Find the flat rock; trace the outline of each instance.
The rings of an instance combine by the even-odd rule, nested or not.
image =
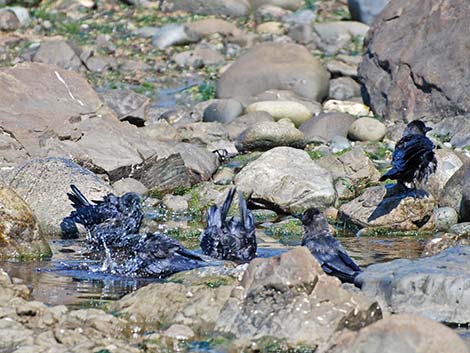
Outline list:
[[[390,2],[376,19],[366,38],[366,53],[358,71],[363,84],[365,101],[378,115],[388,119],[409,121],[425,115],[429,121],[438,122],[447,117],[454,117],[470,110],[470,102],[468,91],[460,89],[470,82],[470,71],[465,63],[470,54],[470,48],[460,45],[468,38],[470,31],[466,20],[469,10],[467,0],[456,0],[450,7],[447,0],[430,1],[425,0],[413,1],[399,0]],[[451,57],[442,58],[441,51],[444,46],[447,52],[453,53]],[[452,42],[448,43],[448,38],[453,38]],[[426,40],[415,40],[418,38],[426,38]]]
[[[251,97],[270,89],[292,90],[300,96],[309,100],[320,101],[328,95],[329,75],[320,62],[310,54],[306,48],[300,45],[292,44],[262,43],[250,49],[233,63],[221,76],[217,83],[217,97],[222,98]],[[259,64],[262,59],[263,65]],[[271,74],[276,71],[276,75]]]
[[[251,261],[241,280],[240,286],[233,291],[220,313],[215,329],[221,333],[234,335],[238,344],[244,345],[269,337],[284,340],[291,345],[302,344],[315,348],[324,344],[332,337],[334,333],[343,329],[356,330],[381,318],[381,311],[376,302],[361,295],[344,290],[337,279],[325,274],[316,260],[306,248],[300,247],[275,257],[265,259],[257,258]]]
[[[330,173],[311,159],[307,152],[289,147],[276,147],[262,154],[258,159],[247,164],[235,178],[235,183],[239,189],[249,194],[253,193],[251,197],[275,206],[286,212],[295,212],[313,207],[327,208],[334,200],[335,194]]]
[[[279,146],[287,146],[299,148],[303,148],[305,145],[305,138],[303,133],[297,129],[295,127],[291,120],[283,119],[277,122],[260,122],[250,127],[239,136],[237,143],[237,148],[240,150],[267,150]]]
[[[341,206],[339,210],[340,216],[344,221],[352,223],[359,227],[373,227],[404,231],[415,230],[424,228],[428,229],[433,226],[427,222],[432,220],[433,211],[436,206],[436,200],[429,194],[419,189],[416,198],[414,192],[405,192],[394,184],[390,184],[386,186],[376,186],[368,188],[359,196],[355,199]]]
[[[116,89],[114,90],[109,90],[101,94],[100,96],[109,107],[114,110],[121,121],[127,121],[137,126],[143,126],[145,122],[145,108],[150,102],[149,98],[141,94],[136,93],[129,89]]]
[[[300,103],[292,101],[260,101],[262,102],[251,103],[246,109],[247,113],[260,111],[264,111],[268,113],[276,120],[284,119],[288,119],[292,121],[296,126],[300,125],[311,117],[311,113],[307,107]]]
[[[39,258],[52,255],[51,250],[45,238],[33,213],[29,207],[13,189],[7,186],[0,184],[0,241],[2,245],[0,248],[0,257],[2,260],[9,259],[39,259]]]
[[[53,65],[67,70],[80,71],[86,70],[80,58],[80,51],[72,42],[63,40],[51,40],[47,41],[43,41],[33,56],[31,61]]]
[[[338,136],[347,137],[349,128],[356,118],[350,114],[335,112],[328,113],[321,113],[311,118],[298,127],[305,135],[308,141],[319,141],[330,142],[334,136]]]
[[[378,299],[383,309],[396,313],[411,313],[425,316],[436,321],[459,324],[470,322],[470,301],[465,291],[470,285],[470,272],[468,265],[470,258],[470,246],[460,246],[450,248],[436,255],[415,260],[400,259],[385,263],[372,265],[366,268],[356,279],[356,283],[362,286],[362,292],[366,295]]]
[[[68,159],[52,158],[37,159],[29,161],[11,171],[9,175],[9,184],[26,202],[33,211],[37,219],[39,225],[43,231],[46,237],[51,238],[61,236],[60,223],[64,217],[68,216],[73,209],[70,200],[68,200],[66,193],[70,191],[70,185],[74,183],[90,200],[99,199],[113,190],[98,177],[98,176],[86,169],[79,166]]]
[[[377,353],[440,353],[443,347],[450,352],[459,353],[464,353],[468,352],[465,344],[459,336],[450,328],[444,325],[420,316],[404,314],[390,316],[376,322],[356,332],[343,332],[335,341],[332,348],[325,351],[328,353],[354,353],[358,352]]]
[[[354,121],[349,128],[348,135],[352,140],[365,141],[378,141],[382,140],[386,133],[387,129],[385,125],[381,122],[379,120],[367,117],[363,117]]]

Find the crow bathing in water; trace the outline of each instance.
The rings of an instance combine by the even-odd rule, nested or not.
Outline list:
[[[138,233],[143,217],[143,213],[141,209],[141,198],[135,193],[129,192],[120,197],[111,193],[105,196],[103,200],[90,202],[86,198],[75,185],[71,185],[72,193],[66,193],[75,209],[71,214],[62,221],[61,228],[65,237],[72,238],[78,237],[78,231],[75,223],[83,225],[88,233],[88,242],[97,250],[102,249],[104,243],[112,243],[117,242],[120,238],[129,234]]]
[[[416,191],[417,185],[427,180],[430,174],[435,172],[437,165],[437,161],[433,150],[435,147],[431,140],[425,135],[431,128],[426,126],[421,120],[416,120],[409,123],[406,128],[401,139],[396,144],[392,159],[392,168],[379,179],[381,181],[388,179],[393,179],[408,189],[407,184],[411,184],[412,188]]]
[[[347,282],[354,283],[354,279],[361,271],[360,267],[350,258],[346,251],[340,243],[330,232],[327,220],[321,212],[315,208],[310,208],[301,215],[294,215],[301,220],[305,231],[302,241],[302,246],[306,246],[319,262],[325,273],[338,277],[343,282]]]
[[[229,192],[221,208],[214,205],[208,210],[207,219],[207,227],[203,232],[201,236],[201,247],[204,254],[220,260],[230,260],[238,262],[248,262],[256,256],[257,245],[256,241],[254,219],[252,213],[248,208],[241,192],[239,192],[239,205],[241,217],[240,220],[233,218],[226,220],[236,189],[232,188]]]

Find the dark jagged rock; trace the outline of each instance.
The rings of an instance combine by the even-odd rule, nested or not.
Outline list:
[[[213,257],[217,259],[230,260],[241,262],[245,262],[249,261],[255,257],[257,248],[254,219],[252,213],[248,208],[241,192],[239,192],[239,203],[241,218],[236,220],[233,216],[231,219],[227,219],[228,213],[234,197],[236,189],[232,188],[229,192],[221,208],[214,205],[209,209],[207,216],[207,227],[203,232],[201,238],[201,247],[204,254]]]

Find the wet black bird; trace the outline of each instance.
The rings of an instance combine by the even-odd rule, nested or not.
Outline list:
[[[409,184],[414,191],[419,184],[426,181],[431,174],[435,172],[437,165],[437,161],[433,150],[435,147],[431,140],[425,134],[433,128],[428,127],[420,120],[414,120],[407,125],[402,137],[396,144],[392,159],[392,168],[379,179],[381,181],[388,179],[393,179],[403,186],[407,189]]]
[[[236,189],[232,188],[229,192],[221,208],[214,204],[208,211],[207,218],[207,227],[201,235],[201,240],[200,244],[204,254],[217,259],[224,260],[230,260],[238,262],[248,262],[256,256],[257,245],[256,240],[254,219],[252,213],[248,208],[241,192],[239,192],[239,205],[241,218],[237,219],[233,217],[226,219],[235,194]]]
[[[103,248],[103,243],[110,244],[119,241],[120,238],[128,234],[138,233],[143,217],[143,213],[141,209],[141,200],[138,194],[130,192],[119,197],[111,193],[105,196],[102,200],[90,202],[75,185],[71,185],[72,192],[67,194],[75,210],[61,222],[61,228],[65,237],[72,238],[78,237],[78,231],[75,223],[83,225],[88,233],[88,243],[97,250]]]
[[[341,244],[331,233],[329,229],[328,223],[322,212],[315,208],[310,208],[301,215],[293,215],[301,220],[305,231],[302,241],[302,246],[306,246],[319,262],[325,273],[338,277],[343,282],[347,282],[354,283],[354,279],[361,271],[360,267],[351,259]]]
[[[204,261],[200,256],[193,252],[184,248],[178,241],[160,233],[147,233],[143,234],[129,234],[120,238],[117,242],[110,244],[106,250],[107,254],[103,269],[109,272],[130,276],[151,277],[162,278],[178,272],[189,270],[210,265],[210,263]]]

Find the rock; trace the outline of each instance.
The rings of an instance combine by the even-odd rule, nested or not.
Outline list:
[[[241,133],[245,130],[251,126],[255,125],[256,123],[267,122],[273,122],[274,118],[268,113],[263,111],[253,112],[245,114],[235,119],[230,123],[226,126],[229,134],[229,138],[232,140],[236,140]]]
[[[381,311],[375,302],[361,295],[344,290],[336,278],[325,275],[317,261],[305,247],[299,247],[275,257],[265,259],[257,258],[251,261],[241,280],[240,286],[233,291],[219,315],[215,329],[221,333],[235,335],[238,344],[245,346],[255,341],[259,341],[265,337],[273,337],[283,340],[292,345],[302,344],[313,348],[326,343],[334,333],[343,329],[357,330],[381,318]]]
[[[69,41],[61,40],[49,40],[42,42],[32,58],[32,61],[42,63],[54,65],[67,70],[80,71],[86,70],[80,58],[80,50],[73,44]]]
[[[300,103],[296,102],[282,101],[263,101],[250,104],[246,109],[247,114],[248,113],[260,111],[264,111],[268,113],[276,120],[278,120],[286,118],[291,120],[296,126],[300,125],[311,117],[311,113],[305,106]]]
[[[458,215],[454,208],[448,207],[439,207],[441,208],[437,208],[434,212],[434,219],[435,225],[438,230],[444,231],[448,230],[451,226],[457,223],[458,223]]]
[[[393,230],[405,231],[431,228],[433,224],[427,224],[431,219],[436,202],[432,196],[421,190],[419,190],[416,198],[413,192],[404,193],[396,184],[391,184],[387,186],[376,186],[368,188],[358,197],[348,203],[344,204],[340,207],[340,218],[346,222],[349,222],[361,228],[366,227],[372,227]]]
[[[389,0],[348,0],[348,6],[351,16],[353,20],[362,22],[368,25],[372,25],[373,22],[376,17],[385,7],[388,4]]]
[[[466,323],[470,321],[470,302],[465,294],[465,290],[470,284],[470,273],[467,265],[470,258],[470,247],[458,246],[446,250],[434,256],[412,260],[400,259],[385,263],[372,265],[366,268],[356,279],[356,283],[362,286],[361,289],[364,294],[378,299],[383,309],[387,309],[394,313],[411,313],[425,316],[436,321],[451,323]]]
[[[330,145],[330,149],[333,154],[335,154],[352,148],[351,142],[345,137],[337,135],[336,135],[332,137]]]
[[[425,246],[423,251],[422,256],[432,256],[437,254],[449,248],[459,246],[470,246],[470,225],[467,221],[466,223],[459,223],[452,226],[450,230],[453,233],[448,233],[440,234],[433,238],[428,241]]]
[[[164,11],[179,11],[181,10],[200,15],[223,15],[236,17],[245,16],[249,14],[251,8],[250,1],[246,0],[235,1],[229,0],[167,0],[161,4]]]
[[[89,57],[85,62],[87,69],[93,72],[97,72],[102,73],[106,71],[112,70],[116,70],[118,66],[117,60],[113,58],[104,56],[96,55],[92,55],[94,56]]]
[[[445,347],[449,351],[457,353],[463,353],[467,352],[465,344],[459,336],[450,328],[444,325],[420,316],[405,314],[400,314],[387,317],[359,330],[358,332],[343,332],[339,337],[335,339],[332,347],[325,352],[330,353],[352,353],[356,352],[381,353],[440,353],[442,349],[439,347]]]
[[[191,31],[195,33],[201,37],[209,37],[214,34],[218,33],[224,36],[235,36],[239,35],[241,31],[234,23],[224,20],[216,18],[210,18],[188,23],[186,25]]]
[[[361,56],[352,56],[340,54],[335,57],[335,59],[331,60],[327,63],[327,68],[329,72],[333,75],[349,76],[354,78],[358,78],[358,66],[361,61]]]
[[[222,98],[251,97],[270,89],[280,89],[291,90],[300,96],[309,100],[320,101],[328,95],[328,74],[320,62],[311,55],[305,47],[293,44],[262,43],[250,49],[233,63],[221,76],[217,83],[217,97]],[[258,65],[261,59],[264,65]],[[287,57],[284,53],[290,53]],[[271,75],[274,71],[277,75]]]
[[[311,118],[298,127],[305,135],[307,141],[319,141],[330,142],[334,136],[340,136],[347,137],[348,132],[351,125],[355,120],[355,119],[352,115],[344,113],[323,113]]]
[[[288,35],[293,40],[297,43],[304,44],[304,45],[312,42],[314,38],[312,25],[308,24],[298,24],[300,25],[295,25],[289,28]]]
[[[13,189],[7,186],[0,184],[0,241],[2,245],[0,248],[0,257],[2,260],[9,259],[38,259],[52,255],[51,249],[46,241],[37,221],[31,210],[28,206]]]
[[[145,108],[150,102],[149,98],[141,94],[136,93],[129,89],[116,89],[114,90],[109,90],[101,94],[100,96],[109,107],[114,110],[121,121],[128,121],[132,124],[138,126],[144,126],[146,120],[145,117]]]
[[[257,33],[262,34],[267,34],[280,35],[284,34],[284,31],[283,24],[279,22],[275,21],[268,21],[270,22],[265,22],[258,25],[256,28]]]
[[[70,201],[67,197],[66,193],[70,191],[70,185],[74,184],[91,200],[101,199],[105,195],[112,189],[93,173],[77,165],[68,159],[58,158],[47,158],[43,159],[37,159],[29,161],[13,170],[10,174],[9,183],[12,188],[21,196],[33,211],[37,218],[38,224],[48,239],[61,236],[60,223],[64,217],[68,216],[73,209]]]
[[[120,195],[122,195],[128,192],[134,192],[139,194],[144,195],[148,192],[148,188],[147,187],[137,180],[133,178],[124,178],[119,180],[112,184],[113,189],[115,194]]]
[[[440,206],[445,206],[454,208],[458,212],[460,221],[470,221],[470,164],[467,162],[454,173],[443,188],[439,198]]]
[[[361,97],[360,86],[356,81],[349,77],[340,77],[330,80],[329,98],[339,100],[346,100],[355,97]]]
[[[307,152],[289,147],[276,147],[264,153],[255,161],[248,163],[235,178],[235,183],[239,189],[248,194],[252,193],[252,199],[259,199],[263,202],[275,205],[285,212],[297,212],[312,207],[319,207],[323,209],[332,204],[335,196],[330,173],[316,164],[309,156]]]
[[[409,121],[425,115],[429,121],[440,122],[443,118],[457,116],[469,110],[470,104],[467,93],[460,88],[470,81],[470,73],[464,63],[469,54],[469,48],[460,45],[468,36],[470,30],[464,18],[468,10],[468,3],[464,0],[457,0],[449,8],[446,0],[431,2],[422,0],[411,3],[403,0],[390,2],[375,20],[366,39],[366,54],[358,71],[364,86],[365,102],[377,114],[388,119]],[[454,55],[443,60],[441,54],[443,46]],[[426,38],[426,41],[416,41],[416,38]],[[448,38],[453,38],[452,42],[448,44]],[[459,87],[452,83],[459,82]]]
[[[191,328],[185,325],[177,324],[173,324],[166,330],[163,333],[164,336],[180,340],[186,340],[194,338],[195,334]]]
[[[364,104],[352,101],[342,101],[331,99],[323,103],[323,110],[326,112],[341,112],[350,114],[356,116],[372,116],[370,109]]]
[[[224,125],[218,122],[198,122],[186,125],[178,130],[183,140],[201,145],[205,145],[221,140],[226,140],[228,137],[228,133]]]
[[[176,212],[180,212],[180,213],[184,212],[188,210],[188,204],[187,200],[182,196],[168,194],[164,196],[163,200],[162,200],[164,205],[171,211]]]
[[[167,121],[165,119],[161,119],[148,125],[142,128],[146,130],[146,135],[151,139],[168,142],[180,142],[182,138],[176,128]]]
[[[316,18],[316,15],[314,11],[307,9],[302,9],[304,10],[299,10],[291,14],[287,15],[284,19],[285,23],[301,25],[312,25]]]
[[[153,35],[152,40],[152,44],[156,46],[157,48],[162,49],[175,45],[181,45],[185,44],[198,42],[200,40],[200,36],[193,32],[187,27],[181,24],[169,24],[160,28],[158,32]]]
[[[458,170],[463,166],[463,162],[461,158],[451,150],[446,148],[435,149],[435,153],[437,161],[437,167],[435,172],[430,178],[428,183],[434,195],[438,196],[439,198],[442,194],[445,198],[444,190],[447,183]]]
[[[204,65],[202,58],[196,54],[195,53],[194,51],[187,51],[179,53],[178,53],[172,58],[175,63],[179,66],[183,68],[189,68],[198,69],[203,67]]]
[[[353,38],[361,38],[365,36],[370,27],[359,22],[351,21],[335,21],[333,22],[314,23],[314,31],[316,35],[314,39],[316,46],[327,54],[333,55],[349,44],[350,44]]]
[[[5,132],[0,134],[0,173],[3,167],[8,170],[10,166],[16,163],[21,163],[28,159],[29,157],[27,153],[21,144],[9,134]]]
[[[203,121],[206,122],[212,122],[217,121],[225,124],[229,123],[239,116],[243,114],[243,107],[240,102],[234,99],[222,99],[216,101],[212,103],[204,110]]]
[[[283,119],[276,122],[260,122],[250,127],[239,136],[237,143],[237,148],[240,150],[267,150],[279,146],[287,146],[301,148],[305,147],[305,139],[303,133],[297,129],[295,127],[291,120]]]
[[[444,118],[438,123],[437,123],[433,129],[433,135],[440,138],[445,140],[450,139],[449,142],[453,147],[462,148],[467,148],[470,144],[470,140],[469,136],[470,132],[470,127],[469,120],[470,122],[470,117],[467,113],[466,115],[461,115]]]
[[[261,6],[266,4],[278,6],[282,8],[290,10],[295,11],[304,6],[304,2],[301,0],[251,0],[252,5],[255,9]]]
[[[365,117],[363,117],[354,121],[351,125],[348,132],[348,137],[353,140],[366,141],[378,141],[382,140],[386,133],[387,129],[385,125],[377,119]]]
[[[256,9],[255,14],[255,19],[256,17],[258,23],[263,21],[266,20],[272,19],[273,20],[282,20],[283,18],[291,13],[291,11],[287,10],[275,5],[265,4],[266,5],[262,5]]]
[[[7,8],[3,8],[5,9],[0,9],[0,31],[14,31],[20,28],[21,24],[15,13]]]
[[[356,192],[373,182],[377,182],[381,175],[372,162],[367,156],[362,148],[358,147],[354,147],[353,149],[339,156],[333,155],[328,155],[317,160],[317,164],[329,171],[335,180],[340,178],[344,182],[348,181],[350,187],[352,187]]]
[[[234,178],[234,172],[232,168],[222,168],[214,175],[213,180],[216,185],[228,185],[232,183]]]

